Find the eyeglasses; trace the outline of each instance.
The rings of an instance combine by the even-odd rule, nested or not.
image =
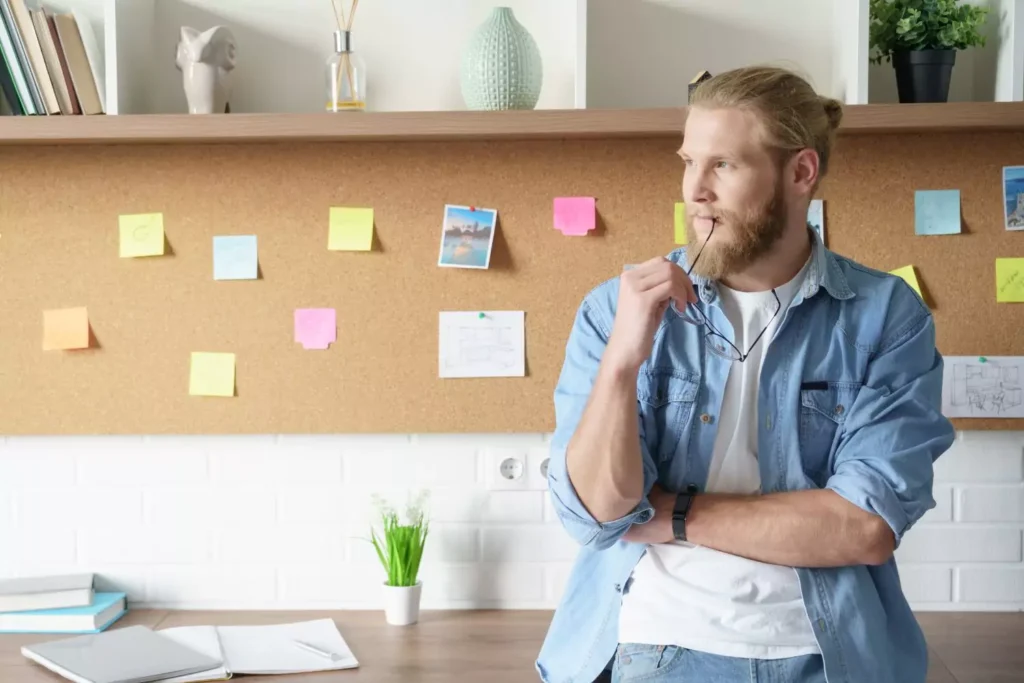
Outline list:
[[[776,289],[771,290],[776,302],[776,309],[766,325],[753,341],[745,353],[737,347],[711,323],[703,312],[696,304],[688,302],[686,308],[677,314],[686,322],[696,325],[703,325],[709,329],[705,334],[705,341],[710,352],[727,360],[744,362],[778,314],[781,308],[781,302],[778,297]],[[689,277],[708,241],[712,235],[717,224],[717,219],[712,219],[712,228],[686,273]]]

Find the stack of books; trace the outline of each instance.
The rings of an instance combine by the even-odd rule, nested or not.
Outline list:
[[[103,56],[90,23],[80,12],[55,13],[49,9],[35,5],[35,0],[0,0],[0,115],[89,115],[105,113]]]
[[[127,600],[125,592],[95,592],[93,573],[39,576],[0,579],[0,633],[70,633],[79,634],[100,633],[127,612]]]

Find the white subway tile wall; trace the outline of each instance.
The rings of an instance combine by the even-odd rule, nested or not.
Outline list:
[[[50,437],[6,437],[0,447],[0,577],[87,569],[98,573],[100,588],[126,590],[137,606],[227,609],[379,608],[383,573],[368,538],[375,493],[403,505],[407,491],[430,488],[431,529],[423,569],[423,608],[554,608],[572,571],[576,546],[559,524],[546,491],[537,489],[535,468],[547,447],[548,435],[433,435]],[[1024,610],[1024,432],[964,432],[936,465],[935,508],[905,537],[897,553],[904,589],[916,610]],[[491,468],[510,455],[527,464],[526,487],[504,481]]]

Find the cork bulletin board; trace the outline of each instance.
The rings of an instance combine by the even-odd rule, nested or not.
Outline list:
[[[587,290],[631,264],[673,249],[673,205],[679,194],[678,139],[578,140],[5,147],[0,164],[0,434],[424,432],[548,431],[553,428],[552,394],[576,307]],[[831,176],[823,188],[828,246],[881,270],[913,264],[937,321],[940,351],[950,355],[1024,355],[1024,306],[995,303],[994,259],[1024,254],[1024,235],[1003,230],[1001,168],[1024,161],[1024,135],[1014,133],[840,136]],[[438,379],[438,316],[440,311],[525,310],[526,378]],[[497,208],[498,223],[489,270],[437,267],[445,203]],[[914,236],[914,189],[961,189],[964,229],[960,236]],[[41,350],[43,310],[86,305],[94,338],[92,348],[65,353]],[[190,354],[195,351],[236,353],[236,395],[230,398],[194,397],[188,394]],[[162,212],[167,239],[164,257],[124,259],[118,257],[118,214]],[[328,210],[332,206],[367,206],[375,211],[374,249],[368,252],[327,251]],[[213,280],[212,237],[255,233],[259,247],[259,279],[242,281]],[[337,341],[326,351],[307,351],[293,340],[293,312],[306,306],[337,309]],[[552,228],[552,199],[577,195],[597,197],[598,229],[586,237],[567,237]],[[1021,429],[1023,420],[955,420],[959,428]]]

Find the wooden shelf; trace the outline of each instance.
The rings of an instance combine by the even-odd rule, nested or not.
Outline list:
[[[287,141],[380,141],[393,140],[430,141],[653,137],[680,137],[685,114],[685,108],[601,110],[597,109],[494,112],[429,112],[286,114],[68,116],[34,117],[0,117],[0,145],[56,144],[221,143],[257,143]],[[993,103],[899,104],[887,105],[848,105],[840,134],[873,134],[1024,130],[1024,103]]]

